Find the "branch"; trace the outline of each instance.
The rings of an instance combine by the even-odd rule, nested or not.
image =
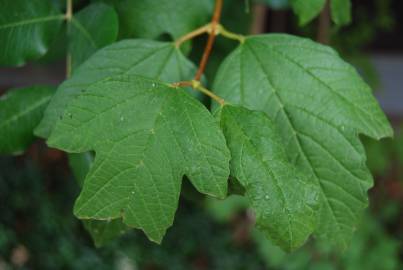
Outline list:
[[[73,14],[73,0],[67,0],[66,3],[66,11],[65,18],[68,24],[71,22]],[[66,60],[66,77],[69,78],[71,74],[72,68],[72,62],[71,55],[69,51],[67,51]]]
[[[215,6],[213,16],[211,22],[211,31],[209,35],[205,49],[196,74],[194,80],[199,81],[204,71],[210,54],[215,40],[216,33],[216,29],[220,19],[222,9],[223,1],[224,0],[216,0],[215,2]]]

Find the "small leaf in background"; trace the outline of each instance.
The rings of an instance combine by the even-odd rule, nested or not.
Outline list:
[[[136,1],[128,0],[124,0],[116,3],[117,8],[121,22],[122,27],[121,35],[124,37],[129,37],[156,38],[163,34],[169,34],[175,39],[209,22],[213,7],[213,1],[209,0],[196,1],[192,0],[161,0],[157,1],[149,0]]]
[[[114,9],[106,4],[99,3],[97,4],[92,4],[79,11],[79,12],[73,15],[69,30],[69,50],[71,54],[73,71],[74,72],[75,68],[83,62],[96,51],[101,48],[112,43],[116,40],[118,33],[118,17]]]
[[[297,170],[295,166],[288,162],[281,137],[277,133],[274,123],[262,112],[251,111],[245,108],[226,105],[222,110],[220,121],[231,155],[230,167],[232,176],[236,177],[246,190],[245,194],[256,215],[257,227],[274,243],[289,252],[302,245],[315,229],[318,200],[318,193],[313,182]]]
[[[18,154],[22,152],[33,142],[34,138],[33,129],[37,126],[43,115],[43,113],[55,90],[53,87],[41,86],[34,86],[25,88],[9,90],[7,93],[0,97],[0,153],[5,154]]]
[[[114,240],[118,237],[126,232],[129,228],[124,224],[120,218],[119,219],[107,220],[83,220],[83,224],[85,228],[90,234],[93,240],[96,247],[101,247],[109,243]]]
[[[331,0],[330,4],[331,10],[331,15],[333,22],[337,25],[345,25],[351,22],[351,0]]]
[[[186,175],[199,192],[222,198],[227,194],[227,181],[229,173],[229,152],[218,124],[208,110],[199,102],[186,93],[184,89],[173,88],[154,80],[132,75],[114,77],[89,86],[86,90],[69,104],[61,120],[58,121],[48,141],[48,145],[70,152],[85,152],[91,150],[96,151],[96,158],[86,179],[81,193],[76,202],[74,212],[81,219],[114,219],[122,217],[125,224],[143,230],[152,241],[160,242],[167,228],[171,227],[178,202],[182,177]]]
[[[85,178],[89,171],[94,159],[94,154],[90,152],[85,152],[87,153],[74,153],[68,154],[69,165],[76,180],[80,187],[82,187],[84,183]]]
[[[32,0],[28,1],[24,0],[0,0],[0,66],[20,66],[26,63],[27,61],[36,59],[44,55],[53,41],[58,32],[61,23],[64,19],[64,15],[59,12],[54,5],[51,0]]]
[[[363,138],[363,142],[365,147],[367,158],[366,163],[372,174],[375,176],[385,175],[390,168],[393,163],[392,159],[394,158],[391,154],[393,148],[393,141],[395,140],[390,139],[384,140],[380,142],[369,138]]]
[[[222,223],[228,223],[238,213],[247,209],[249,205],[247,198],[243,196],[239,195],[232,195],[232,194],[223,200],[210,197],[207,197],[205,201],[205,205],[210,215],[216,220]]]
[[[175,82],[192,79],[197,68],[187,59],[182,54],[172,43],[138,39],[136,40],[123,40],[108,46],[98,51],[76,70],[71,78],[60,85],[45,112],[44,118],[36,129],[35,134],[46,139],[49,135],[55,123],[63,113],[66,105],[82,92],[83,89],[108,77],[116,75],[129,75],[133,74],[146,76],[168,82]]]
[[[120,218],[119,219],[109,220],[82,220],[83,224],[85,228],[90,234],[93,240],[96,247],[100,247],[107,244],[126,232],[129,228],[124,224]],[[94,159],[94,155],[90,152],[82,153],[70,154],[68,155],[70,168],[71,168],[76,180],[81,187],[83,186],[85,178],[89,171]]]
[[[326,0],[290,0],[292,8],[295,14],[298,16],[300,25],[304,25],[308,23],[316,17],[318,16],[321,11],[324,7],[326,2]]]
[[[371,90],[358,75],[355,69],[343,61],[334,50],[306,39],[282,34],[273,34],[250,37],[248,38],[222,63],[213,86],[216,93],[227,101],[252,109],[266,112],[275,123],[283,140],[289,160],[301,170],[308,174],[319,190],[321,206],[316,235],[346,248],[363,210],[367,205],[367,191],[373,184],[372,176],[365,164],[366,157],[364,148],[357,134],[362,134],[377,139],[392,136],[393,132],[385,116],[372,94]]]

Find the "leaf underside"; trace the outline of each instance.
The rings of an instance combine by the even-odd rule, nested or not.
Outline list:
[[[379,107],[370,90],[351,66],[342,61],[332,49],[315,43],[306,39],[278,34],[249,37],[225,60],[219,69],[213,88],[215,92],[229,102],[242,105],[251,109],[263,111],[275,122],[283,141],[289,160],[299,169],[310,176],[310,181],[317,186],[320,195],[320,206],[319,223],[315,233],[320,237],[335,242],[343,248],[347,245],[363,209],[367,206],[367,191],[372,185],[372,177],[365,164],[366,159],[363,147],[357,134],[362,134],[378,139],[388,136],[392,136],[393,132],[385,116]]]
[[[191,79],[196,69],[194,65],[182,55],[180,51],[171,43],[138,39],[136,40],[123,40],[106,47],[100,50],[93,55],[75,71],[72,77],[60,85],[45,112],[44,118],[36,129],[35,134],[41,137],[47,138],[54,126],[56,121],[62,116],[67,105],[79,95],[81,94],[82,90],[93,84],[103,80],[111,76],[122,75],[140,75],[156,79],[167,82],[174,82]]]
[[[221,111],[221,125],[231,153],[230,167],[232,176],[236,177],[245,189],[245,193],[256,216],[257,227],[270,239],[285,250],[290,251],[302,245],[315,228],[316,222],[317,191],[315,186],[308,181],[304,175],[298,172],[294,165],[289,163],[280,137],[277,133],[276,128],[272,121],[262,112],[251,111],[244,108],[226,105]]]
[[[85,219],[113,219],[122,217],[125,224],[143,230],[152,241],[160,242],[167,228],[172,224],[178,201],[182,177],[186,174],[196,189],[202,193],[222,198],[226,195],[229,170],[229,152],[226,146],[224,137],[216,121],[205,107],[182,89],[176,89],[152,80],[137,76],[117,76],[90,86],[68,105],[62,118],[56,124],[48,141],[48,145],[70,152],[85,152],[91,150],[96,151],[96,158],[84,183],[83,189],[75,205],[74,211],[77,217]]]

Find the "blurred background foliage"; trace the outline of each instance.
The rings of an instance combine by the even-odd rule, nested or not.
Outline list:
[[[363,138],[368,154],[367,163],[374,175],[376,185],[370,192],[370,207],[364,216],[348,249],[344,251],[336,250],[327,244],[312,239],[302,248],[290,254],[286,254],[274,246],[253,228],[253,216],[242,197],[234,195],[223,201],[208,199],[196,194],[190,185],[184,182],[180,205],[174,224],[160,246],[148,241],[141,231],[132,230],[115,240],[106,239],[108,243],[97,249],[82,223],[73,216],[72,207],[80,188],[72,173],[66,156],[58,151],[47,149],[43,142],[37,142],[24,155],[14,158],[0,157],[0,270],[13,269],[156,269],[218,269],[222,270],[251,269],[311,269],[386,270],[403,269],[403,203],[403,127],[403,116],[390,115],[396,131],[395,138],[379,142]],[[329,26],[329,43],[348,61],[355,65],[370,85],[375,89],[381,88],[382,83],[369,56],[370,51],[402,51],[403,1],[381,0],[357,1],[353,1],[353,22],[345,27]],[[222,22],[227,28],[239,33],[284,32],[305,36],[313,39],[317,38],[318,18],[303,27],[299,26],[287,0],[227,0],[225,4]],[[219,64],[237,43],[218,37],[206,71],[206,79],[210,86]],[[38,66],[59,63],[64,56],[66,49],[65,34],[60,34],[51,50],[34,65]],[[184,50],[194,62],[198,63],[207,37],[198,37],[193,44],[186,45]],[[85,6],[89,1],[74,1],[77,10]],[[117,0],[93,0],[104,2],[116,8]],[[163,40],[172,39],[167,33],[156,38]],[[79,169],[75,176],[81,178],[83,173]],[[65,1],[53,0],[62,6]]]

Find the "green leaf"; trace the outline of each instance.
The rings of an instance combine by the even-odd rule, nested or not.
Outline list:
[[[273,122],[262,112],[251,111],[245,108],[230,106],[224,106],[221,113],[221,125],[231,153],[230,167],[232,176],[236,177],[245,188],[250,204],[256,215],[257,226],[271,241],[287,251],[291,251],[303,244],[316,227],[316,207],[318,203],[318,193],[315,186],[288,161],[282,141]]]
[[[90,234],[93,240],[96,247],[100,247],[105,245],[124,233],[130,228],[125,225],[120,218],[118,219],[102,221],[104,220],[84,220],[82,221],[85,228]],[[70,167],[77,181],[82,188],[85,178],[88,173],[93,162],[94,157],[92,153],[86,152],[87,153],[71,154],[68,155]]]
[[[7,154],[13,153],[17,154],[22,152],[31,144],[34,139],[33,130],[37,125],[42,117],[44,111],[54,92],[54,87],[37,86],[24,88],[9,90],[7,93],[0,97],[0,153]]]
[[[199,192],[222,198],[226,195],[229,170],[229,152],[226,146],[224,137],[216,121],[205,107],[182,89],[170,87],[157,81],[136,76],[118,76],[100,82],[87,87],[84,93],[80,95],[69,104],[62,119],[58,121],[48,141],[48,145],[70,152],[82,152],[93,150],[97,153],[95,161],[84,183],[83,190],[76,202],[74,212],[77,217],[84,219],[114,219],[122,217],[125,224],[137,228],[142,228],[150,239],[157,242],[161,241],[166,229],[171,226],[178,202],[182,176],[186,175]]]
[[[68,155],[69,165],[76,180],[80,187],[82,187],[84,183],[85,178],[89,171],[92,164],[93,164],[94,156],[91,152],[88,152],[84,153],[73,153]]]
[[[84,227],[90,234],[93,240],[96,247],[101,247],[109,243],[114,240],[121,235],[123,235],[129,228],[124,224],[120,218],[118,219],[108,220],[104,221],[98,220],[83,220]]]
[[[38,136],[46,138],[48,137],[56,121],[62,116],[67,104],[80,94],[81,90],[108,77],[116,75],[129,75],[133,74],[146,76],[168,82],[174,82],[191,79],[195,73],[196,67],[182,55],[180,51],[171,43],[153,41],[139,39],[137,40],[125,40],[115,43],[100,50],[93,55],[74,72],[72,78],[61,84],[46,111],[43,119],[35,131]]]
[[[123,0],[116,3],[122,26],[122,30],[121,35],[125,37],[131,37],[154,38],[166,33],[170,34],[175,39],[209,22],[211,13],[213,8],[213,1],[207,0],[200,1],[186,0],[161,0],[157,1],[149,0],[136,1],[128,0]]]
[[[91,4],[73,16],[71,22],[69,34],[69,50],[71,54],[73,70],[90,56],[97,50],[115,41],[118,33],[118,16],[113,8],[105,4],[98,3],[96,4]]]
[[[18,66],[23,65],[26,61],[36,59],[45,54],[57,34],[64,17],[53,5],[51,0],[32,0],[28,1],[24,0],[0,0],[0,66]]]
[[[368,87],[359,76],[354,68],[343,61],[331,48],[323,46],[306,39],[285,35],[275,34],[249,37],[224,61],[219,70],[213,88],[217,94],[230,102],[266,112],[275,123],[284,142],[289,160],[307,174],[320,191],[321,206],[319,224],[316,233],[319,237],[335,242],[342,246],[347,245],[363,209],[367,206],[367,190],[373,185],[371,176],[365,165],[366,158],[364,149],[357,134],[362,134],[378,139],[393,135],[391,127]]]
[[[351,4],[350,0],[331,0],[331,17],[335,24],[340,25],[345,25],[351,22]]]
[[[294,12],[298,17],[299,19],[299,23],[301,26],[306,24],[319,15],[319,14],[324,7],[326,2],[326,0],[291,0],[291,5]]]

